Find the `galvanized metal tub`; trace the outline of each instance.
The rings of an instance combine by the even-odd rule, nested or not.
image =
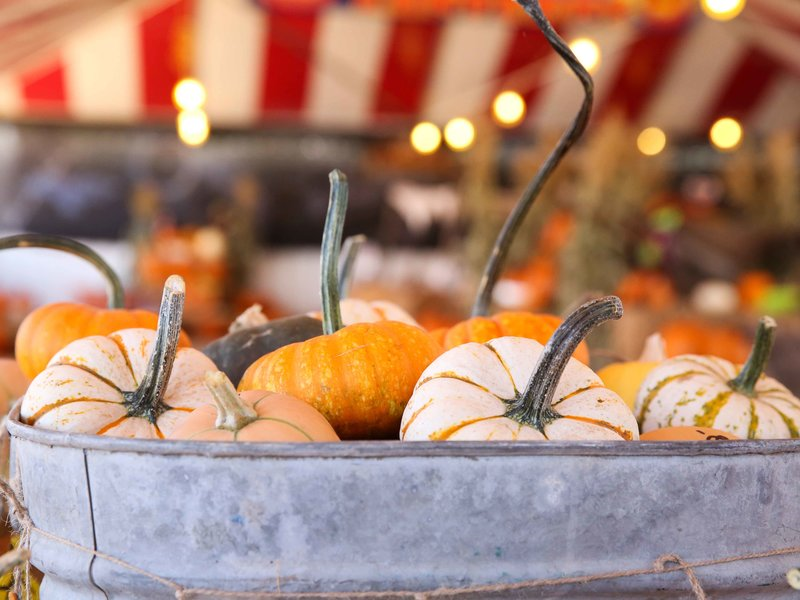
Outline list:
[[[499,583],[646,568],[659,556],[669,552],[694,561],[800,545],[800,441],[685,443],[425,443],[369,442],[329,444],[246,444],[130,440],[60,433],[32,428],[11,419],[12,466],[21,480],[25,503],[36,526],[184,585],[233,590],[276,590],[279,577],[282,592],[418,590]],[[42,599],[170,599],[174,591],[126,569],[34,534],[32,540],[33,563],[46,574]],[[703,588],[715,598],[784,598],[791,594],[784,573],[800,563],[800,556],[781,556],[698,569]],[[690,592],[685,574],[678,572],[500,594],[491,597],[594,598],[679,598]]]

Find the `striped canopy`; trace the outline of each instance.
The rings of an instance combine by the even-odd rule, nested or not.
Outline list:
[[[538,130],[562,129],[580,102],[580,88],[532,24],[513,3],[483,2],[490,10],[400,10],[414,2],[294,0],[157,0],[17,0],[0,4],[0,117],[11,119],[63,119],[95,123],[134,123],[175,118],[170,94],[175,81],[188,74],[201,79],[208,91],[206,109],[213,126],[244,128],[273,123],[343,131],[401,130],[424,118],[441,124],[453,116],[486,116],[494,94],[503,89],[516,89],[526,98],[530,110],[523,126]],[[700,134],[718,116],[735,116],[751,129],[765,131],[798,126],[800,117],[800,4],[795,0],[749,0],[743,15],[724,23],[709,20],[691,5],[674,19],[656,21],[641,12],[622,15],[620,0],[594,0],[598,15],[588,18],[560,14],[556,26],[565,38],[592,36],[602,49],[602,62],[596,73],[596,115],[618,110],[638,126],[658,125],[675,136]]]

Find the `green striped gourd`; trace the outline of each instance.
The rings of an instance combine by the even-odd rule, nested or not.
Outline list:
[[[664,427],[683,425],[713,428],[729,432],[740,438],[761,439],[800,438],[800,400],[778,381],[763,374],[772,348],[776,325],[773,319],[764,316],[760,321],[751,353],[745,365],[739,367],[728,361],[714,356],[684,355],[665,360],[648,375],[639,390],[634,409],[639,421],[642,433]]]

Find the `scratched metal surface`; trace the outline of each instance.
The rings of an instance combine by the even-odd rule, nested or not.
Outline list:
[[[276,590],[278,577],[282,592],[416,590],[589,574],[647,567],[665,552],[693,561],[800,545],[799,483],[800,441],[689,443],[435,443],[241,444],[131,440],[64,434],[31,428],[11,420],[12,464],[19,472],[29,510],[37,526],[186,585],[237,590]],[[42,599],[173,599],[172,591],[98,558],[60,546],[37,535],[33,539],[33,561],[46,575]],[[787,556],[698,569],[697,574],[713,598],[783,598],[791,596],[784,573],[800,563],[800,556]],[[674,573],[490,596],[501,598],[680,598],[689,591],[685,575]]]

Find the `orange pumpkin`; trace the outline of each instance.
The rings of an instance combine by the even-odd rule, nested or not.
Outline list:
[[[746,337],[737,329],[724,325],[720,325],[687,319],[675,319],[664,324],[658,329],[665,342],[667,356],[671,357],[689,354],[714,355],[738,364],[744,362],[748,357],[750,346]]]
[[[521,337],[535,340],[542,344],[546,343],[562,322],[559,317],[547,314],[537,314],[520,311],[505,311],[490,317],[477,316],[457,324],[449,329],[444,336],[443,348],[447,350],[459,345],[470,342],[484,343],[495,338],[508,336]],[[585,342],[581,342],[573,356],[585,364],[589,363],[589,352]]]
[[[742,274],[737,281],[737,287],[741,304],[744,308],[751,309],[757,308],[758,304],[776,282],[774,277],[768,272],[764,271],[749,271]]]
[[[442,351],[426,331],[414,326],[394,321],[361,323],[343,327],[339,299],[336,268],[347,202],[347,187],[345,175],[336,170],[331,173],[331,197],[323,235],[322,274],[323,336],[282,347],[256,361],[245,373],[239,385],[240,391],[266,389],[294,396],[308,402],[323,414],[342,439],[396,438],[403,412],[421,373]]]
[[[30,380],[43,371],[52,357],[70,342],[92,335],[108,335],[121,329],[140,328],[155,329],[159,316],[149,310],[123,310],[124,300],[121,282],[111,268],[99,255],[83,244],[67,238],[34,234],[24,234],[0,239],[0,249],[31,247],[49,248],[65,251],[80,257],[95,265],[109,282],[109,309],[104,309],[77,303],[53,303],[36,309],[24,319],[18,330],[15,342],[15,355],[20,368]],[[189,338],[182,332],[180,346],[190,346]]]
[[[14,359],[8,358],[0,358],[0,414],[7,414],[12,403],[23,396],[30,382],[27,377],[23,374],[18,364]]]
[[[677,303],[678,295],[671,280],[665,275],[657,271],[643,269],[639,269],[630,272],[624,276],[618,285],[616,293],[626,305],[635,306],[645,306],[655,310],[664,310],[673,306]]]
[[[682,426],[673,426],[657,429],[641,434],[639,439],[642,441],[704,441],[727,440],[737,440],[739,438],[725,431],[706,427]]]
[[[222,371],[206,373],[205,382],[217,407],[205,405],[196,409],[169,438],[176,439],[212,441],[268,442],[330,442],[339,440],[334,430],[321,414],[309,404],[292,396],[259,390],[248,391],[238,394],[230,381]]]

